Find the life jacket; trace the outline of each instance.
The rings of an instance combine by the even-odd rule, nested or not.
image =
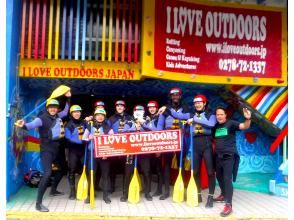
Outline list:
[[[57,117],[53,123],[49,130],[49,138],[52,140],[59,140],[63,138],[64,138],[64,125],[61,119]]]
[[[194,133],[196,136],[207,135],[211,135],[212,131],[211,128],[204,126],[200,124],[195,124],[194,127]],[[209,120],[209,119],[211,115],[212,114],[205,111],[204,112],[198,113],[196,111],[195,116],[199,119],[204,119]]]
[[[117,114],[114,115],[109,118],[108,122],[109,126],[113,129],[114,133],[120,133],[125,130],[127,126],[132,127],[132,120],[131,116],[128,115],[124,113],[123,115]]]

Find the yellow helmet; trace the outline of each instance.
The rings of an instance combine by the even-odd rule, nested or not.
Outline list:
[[[106,111],[103,109],[96,109],[94,113],[94,115],[99,114],[104,114],[102,115],[106,116]]]
[[[78,105],[72,105],[70,109],[70,114],[75,111],[82,111],[82,108]]]
[[[46,106],[47,107],[49,107],[51,105],[55,106],[59,106],[59,101],[55,99],[49,99],[48,101],[47,99]]]

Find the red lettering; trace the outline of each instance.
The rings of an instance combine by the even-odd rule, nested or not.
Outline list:
[[[99,78],[103,78],[104,73],[104,69],[99,69]]]
[[[93,78],[98,78],[98,73],[97,69],[93,69]]]
[[[58,68],[54,68],[54,74],[55,76],[59,76],[59,69]]]
[[[86,71],[86,75],[89,79],[92,75],[92,69],[87,69]]]

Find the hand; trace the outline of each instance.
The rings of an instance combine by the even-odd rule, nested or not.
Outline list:
[[[22,128],[24,126],[25,122],[25,121],[21,119],[22,120],[18,120],[15,122],[15,126],[16,124],[17,126]]]
[[[156,157],[160,157],[161,154],[160,153],[156,153],[155,155]]]
[[[108,158],[106,157],[102,157],[102,160],[106,160]]]
[[[166,109],[167,107],[166,106],[162,106],[161,109],[160,107],[157,113],[157,115],[159,115],[163,113]]]
[[[243,114],[246,119],[249,120],[251,119],[251,113],[247,108],[243,108]]]
[[[151,118],[148,116],[146,116],[146,121],[151,121]]]
[[[138,123],[136,123],[136,129],[139,130],[141,129],[141,125]]]
[[[85,120],[88,122],[92,120],[93,118],[93,116],[88,116],[84,118],[86,119]]]
[[[190,125],[193,123],[193,118],[191,118],[187,120],[186,123]]]
[[[90,134],[88,139],[91,140],[95,139],[94,138],[94,135]]]
[[[69,98],[70,96],[71,98],[71,94],[70,89],[69,91],[65,93],[65,96]]]

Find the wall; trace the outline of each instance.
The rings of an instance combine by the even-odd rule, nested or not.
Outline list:
[[[7,175],[6,182],[7,189],[6,190],[6,199],[8,199],[11,195],[17,191],[22,184],[21,175],[22,177],[21,162],[18,158],[21,154],[22,150],[22,132],[19,132],[14,128],[13,123],[14,121],[20,113],[19,109],[16,102],[18,85],[17,76],[18,55],[19,47],[20,25],[21,4],[21,0],[11,0],[6,2],[7,9],[6,13],[6,65],[7,69],[6,72],[7,90],[6,103],[8,111],[9,116],[6,121],[8,142],[6,147],[7,151],[6,166]]]

